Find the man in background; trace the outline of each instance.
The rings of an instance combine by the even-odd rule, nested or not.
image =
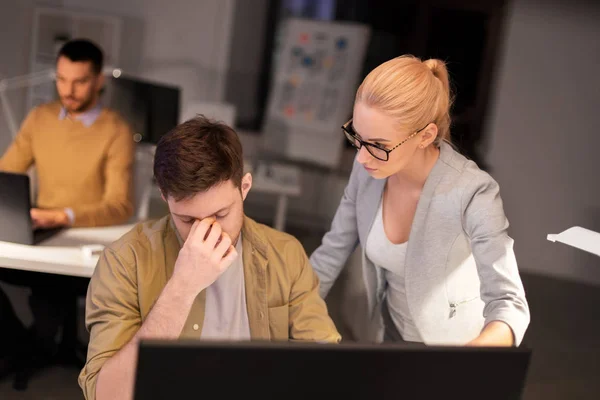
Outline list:
[[[56,65],[56,87],[60,100],[37,107],[27,116],[16,138],[0,160],[0,171],[26,173],[30,166],[35,165],[38,177],[37,206],[30,211],[35,227],[50,228],[65,226],[103,226],[123,223],[132,215],[133,207],[130,192],[134,144],[132,131],[128,124],[115,112],[103,107],[100,102],[100,93],[104,84],[102,51],[92,42],[85,40],[74,40],[65,44],[59,52]]]
[[[37,198],[31,216],[34,228],[87,227],[114,225],[126,222],[133,214],[132,193],[132,168],[134,153],[133,133],[129,125],[117,113],[102,106],[100,96],[104,83],[102,50],[89,40],[73,40],[66,43],[59,52],[56,63],[56,84],[59,100],[38,106],[29,113],[15,139],[0,160],[0,171],[19,173],[26,173],[31,166],[35,166],[37,174]],[[22,348],[31,349],[29,357],[17,357],[33,365],[33,358],[47,360],[57,353],[57,346],[54,339],[67,312],[72,312],[74,296],[85,293],[88,281],[81,279],[70,280],[66,277],[0,269],[0,281],[31,287],[30,305],[35,320],[28,334],[21,336],[31,338]],[[21,326],[12,326],[17,331],[25,329]],[[0,326],[7,330],[4,323],[0,320]]]

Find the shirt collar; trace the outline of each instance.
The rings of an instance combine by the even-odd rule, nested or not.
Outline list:
[[[99,101],[94,107],[78,115],[75,119],[81,122],[84,126],[89,127],[96,121],[102,111],[102,107]],[[59,120],[63,120],[68,117],[68,113],[64,107],[61,107],[59,114]]]

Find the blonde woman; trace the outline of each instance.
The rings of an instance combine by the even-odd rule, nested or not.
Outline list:
[[[383,63],[367,76],[357,91],[352,119],[343,126],[344,134],[358,152],[348,184],[329,231],[324,237],[321,245],[309,258],[321,281],[321,296],[325,297],[351,254],[360,242],[362,249],[363,276],[366,287],[369,315],[373,323],[372,340],[404,341],[446,345],[515,346],[520,344],[530,320],[529,310],[513,250],[513,241],[507,234],[508,222],[504,212],[498,185],[490,176],[450,146],[450,95],[448,73],[444,62],[434,59],[423,61],[411,56],[402,56]]]

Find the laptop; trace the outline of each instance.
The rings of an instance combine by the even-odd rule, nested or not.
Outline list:
[[[29,177],[24,174],[20,174],[0,172],[0,241],[12,242],[20,244],[31,245],[38,244],[60,232],[61,228],[49,229],[37,229],[34,231],[30,213],[31,205],[30,182]]]
[[[229,342],[152,340],[140,342],[134,396],[136,400],[209,398],[228,399],[250,398],[296,400],[369,399],[520,399],[523,392],[531,351],[523,348],[428,347],[403,344],[358,344],[354,343],[330,344],[274,342]]]

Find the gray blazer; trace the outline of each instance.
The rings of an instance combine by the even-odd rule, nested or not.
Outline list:
[[[508,222],[504,212],[497,182],[446,143],[442,143],[440,156],[424,185],[410,232],[405,262],[406,296],[414,322],[424,342],[428,344],[463,344],[477,337],[486,323],[497,320],[507,323],[513,331],[517,346],[521,342],[530,320],[529,310],[513,250],[513,241],[507,234]],[[320,294],[325,297],[351,254],[359,243],[363,245],[362,257],[363,273],[366,289],[372,340],[383,341],[383,326],[381,318],[381,304],[385,295],[385,283],[382,272],[367,259],[364,249],[371,226],[375,218],[386,180],[373,178],[355,161],[349,181],[328,233],[324,236],[321,246],[311,255],[310,260],[321,281]]]

